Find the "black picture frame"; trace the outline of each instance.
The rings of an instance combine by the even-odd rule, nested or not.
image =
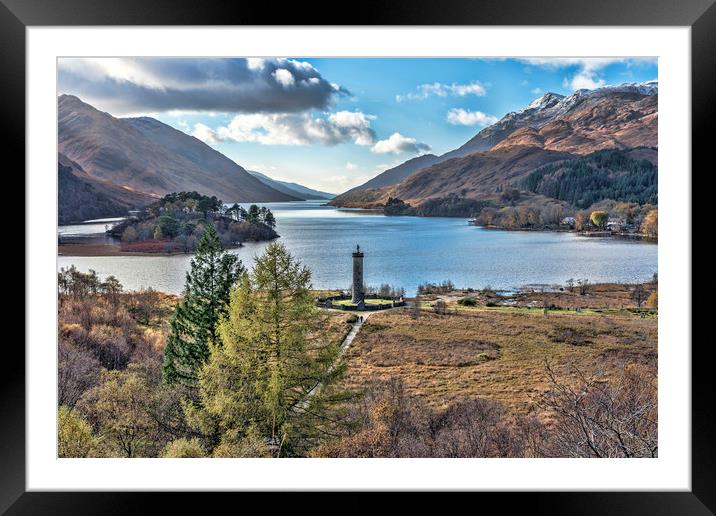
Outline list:
[[[354,9],[340,10],[337,5],[320,2],[286,4],[231,2],[216,0],[191,1],[181,0],[125,0],[118,2],[91,0],[0,0],[0,69],[3,75],[0,85],[1,131],[5,157],[12,156],[17,170],[25,170],[25,30],[28,26],[159,25],[386,25],[687,26],[691,28],[692,114],[692,170],[713,171],[709,126],[716,115],[716,0],[553,0],[547,3],[534,0],[507,0],[493,1],[445,0],[419,5],[408,0],[386,2],[367,0]],[[716,509],[716,430],[710,378],[712,363],[708,358],[709,339],[698,342],[664,343],[668,345],[692,346],[692,488],[690,492],[491,493],[479,494],[480,506],[493,501],[506,508],[519,505],[535,514],[713,514]],[[159,502],[166,513],[179,506],[185,513],[192,505],[186,494],[25,492],[25,354],[20,346],[6,346],[0,394],[0,510],[12,514],[101,514],[149,511],[152,504]],[[295,510],[314,514],[371,512],[381,505],[376,494],[349,494],[339,510],[324,503],[326,499],[319,493],[294,493],[287,497]],[[401,512],[427,507],[423,493],[403,496]],[[232,494],[203,496],[201,504],[225,504]],[[242,494],[247,508],[266,501],[263,494]],[[466,500],[451,497],[451,504],[462,507]]]

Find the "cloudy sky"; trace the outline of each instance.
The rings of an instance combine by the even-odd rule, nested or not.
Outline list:
[[[483,128],[508,113],[521,108],[548,91],[567,95],[580,88],[590,89],[626,82],[640,82],[657,78],[656,60],[589,58],[469,59],[241,58],[231,59],[139,58],[60,59],[57,91],[73,95],[117,117],[148,115],[203,140],[247,169],[257,170],[275,178],[337,193],[347,190],[408,159],[427,152],[441,154],[458,147]]]

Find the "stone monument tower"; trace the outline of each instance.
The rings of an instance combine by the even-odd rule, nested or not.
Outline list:
[[[352,302],[357,305],[362,304],[364,300],[363,266],[363,260],[364,254],[361,252],[359,244],[356,249],[352,254],[353,260],[353,271],[352,294]]]

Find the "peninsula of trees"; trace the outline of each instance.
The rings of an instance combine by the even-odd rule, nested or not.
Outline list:
[[[125,252],[173,253],[194,252],[201,238],[208,226],[212,226],[222,247],[226,248],[239,246],[245,241],[263,241],[275,239],[279,236],[274,229],[276,222],[274,215],[268,208],[251,205],[248,210],[236,204],[228,206],[214,196],[210,197],[194,192],[181,192],[166,195],[137,215],[129,218],[109,230],[108,234],[120,240],[121,250]]]

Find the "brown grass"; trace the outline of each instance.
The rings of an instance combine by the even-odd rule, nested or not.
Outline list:
[[[544,303],[570,309],[580,307],[585,308],[589,307],[608,308],[635,308],[637,304],[632,296],[636,285],[615,283],[591,284],[586,295],[580,295],[578,285],[571,291],[565,286],[564,291],[552,292],[525,292],[513,296],[518,306],[543,306]],[[641,285],[648,294],[656,290],[657,285],[649,283]],[[646,306],[645,302],[642,307]]]
[[[369,385],[372,381],[398,377],[402,378],[409,392],[425,399],[433,407],[444,407],[466,397],[482,397],[502,401],[515,413],[529,411],[536,397],[546,391],[548,386],[545,370],[545,359],[563,373],[571,362],[587,373],[603,366],[616,367],[618,361],[640,362],[656,368],[657,340],[657,318],[642,318],[625,312],[618,315],[551,311],[546,315],[540,310],[501,308],[463,309],[456,314],[442,316],[424,311],[418,320],[411,319],[408,310],[393,310],[372,315],[347,352],[348,369],[346,385],[356,389]]]

